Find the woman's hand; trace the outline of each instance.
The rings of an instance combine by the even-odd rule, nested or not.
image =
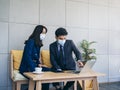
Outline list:
[[[77,63],[78,67],[83,67],[84,66],[82,62],[80,61],[82,60],[78,60]]]
[[[46,65],[40,64],[37,66],[42,67],[48,67]]]

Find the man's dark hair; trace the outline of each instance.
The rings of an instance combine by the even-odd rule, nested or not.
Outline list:
[[[58,28],[55,32],[56,37],[64,35],[68,35],[68,33],[65,28]]]

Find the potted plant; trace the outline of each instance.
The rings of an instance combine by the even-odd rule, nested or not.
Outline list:
[[[80,49],[82,50],[81,54],[82,52],[82,57],[83,61],[94,60],[96,60],[96,54],[95,56],[96,52],[96,49],[94,48],[90,48],[91,45],[97,42],[94,41],[90,42],[86,40],[82,40],[82,42],[80,44]]]

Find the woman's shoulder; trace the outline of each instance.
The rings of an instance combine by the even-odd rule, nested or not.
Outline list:
[[[34,39],[30,39],[26,41],[25,44],[33,45],[34,43]]]

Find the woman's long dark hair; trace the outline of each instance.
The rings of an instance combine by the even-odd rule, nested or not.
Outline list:
[[[40,40],[40,35],[43,31],[43,29],[45,29],[47,34],[47,28],[45,26],[41,25],[37,25],[34,30],[32,34],[30,36],[28,40],[30,39],[34,39],[36,45],[40,47],[44,46],[43,45],[42,40]],[[25,42],[26,44],[26,41]]]

